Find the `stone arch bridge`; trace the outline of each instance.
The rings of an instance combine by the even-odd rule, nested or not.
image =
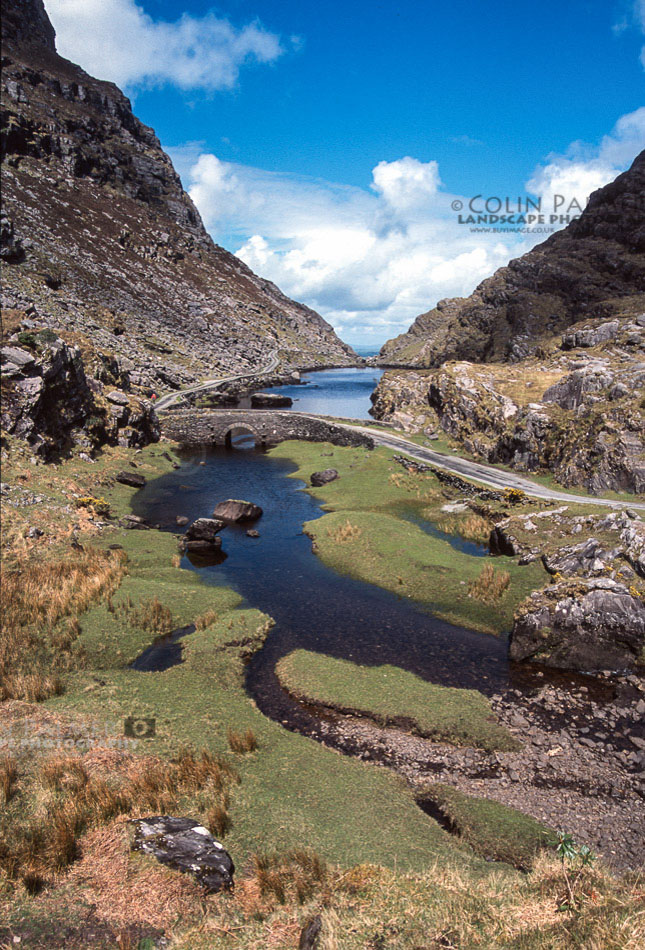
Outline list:
[[[289,439],[321,442],[326,441],[338,445],[362,445],[373,449],[374,443],[370,437],[347,426],[337,424],[321,417],[290,411],[261,410],[211,409],[199,410],[187,409],[166,412],[161,418],[162,432],[164,436],[183,444],[207,444],[230,446],[232,435],[237,429],[253,434],[257,447],[270,447]]]

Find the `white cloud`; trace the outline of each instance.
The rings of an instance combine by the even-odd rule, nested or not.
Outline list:
[[[541,196],[543,206],[550,210],[558,206],[562,214],[571,206],[571,213],[576,214],[576,204],[583,208],[591,193],[611,181],[632,162],[635,157],[645,146],[645,106],[620,118],[611,133],[603,137],[599,145],[594,147],[578,142],[573,143],[564,155],[550,155],[547,164],[538,167],[526,185],[530,193]]]
[[[213,154],[202,153],[184,175],[190,184],[190,191],[213,237],[237,253],[254,271],[276,282],[287,294],[319,310],[348,341],[366,339],[381,341],[407,329],[412,320],[443,297],[468,295],[480,281],[548,236],[544,233],[481,233],[459,223],[451,205],[455,199],[469,200],[443,191],[437,162],[422,162],[409,156],[390,162],[380,162],[373,170],[369,189],[353,187],[225,162]],[[627,167],[645,143],[645,107],[621,118],[596,147],[574,143],[564,156],[551,155],[547,163],[537,168],[525,187],[546,200],[556,194],[585,201],[588,195]],[[195,156],[195,144],[181,155]]]
[[[123,87],[151,86],[172,83],[185,90],[196,89],[212,90],[230,88],[235,85],[241,67],[249,62],[268,63],[275,61],[283,52],[279,37],[267,31],[257,21],[237,29],[227,20],[208,13],[201,18],[183,14],[176,22],[155,21],[133,0],[44,0],[57,34],[57,48],[60,54],[79,64],[91,74],[114,82]]]
[[[616,35],[620,35],[634,27],[645,35],[645,0],[631,0],[630,7],[620,19],[612,28]],[[641,48],[640,59],[641,63],[645,69],[645,45]]]
[[[424,163],[410,157],[376,165],[369,190],[272,172],[225,162],[211,154],[202,154],[189,172],[190,192],[214,238],[232,249],[258,273],[275,281],[287,294],[316,308],[351,340],[365,335],[382,340],[406,329],[413,318],[443,296],[469,293],[480,280],[508,261],[518,243],[517,235],[476,235],[459,223],[450,206],[451,195],[441,191],[437,162]]]

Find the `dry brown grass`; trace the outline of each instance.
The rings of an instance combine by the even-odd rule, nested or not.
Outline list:
[[[209,808],[206,815],[206,824],[212,834],[219,838],[224,837],[230,828],[232,823],[226,806],[221,802]]]
[[[45,562],[30,556],[12,558],[11,567],[3,569],[3,615],[0,636],[0,699],[23,699],[30,702],[43,700],[62,691],[62,683],[59,671],[70,667],[72,647],[80,632],[78,616],[103,597],[109,597],[119,585],[127,569],[125,552],[90,549],[71,552],[63,558]]]
[[[197,617],[194,622],[196,630],[202,630],[207,628],[217,621],[219,615],[215,610],[209,609]]]
[[[0,757],[0,794],[2,797],[3,804],[7,804],[11,799],[15,791],[16,782],[18,777],[18,770],[16,762],[13,756],[6,754]]]
[[[129,619],[130,623],[156,635],[162,635],[170,633],[173,628],[173,620],[172,613],[169,608],[160,602],[158,598],[154,598],[142,602],[130,612]]]
[[[247,729],[243,734],[230,728],[227,731],[227,738],[230,749],[235,753],[242,754],[253,752],[257,750],[258,746],[257,739],[252,729]]]
[[[351,542],[361,537],[362,533],[362,529],[356,525],[355,526],[348,519],[345,523],[334,529],[327,529],[327,536],[339,544]]]
[[[133,866],[124,817],[120,817],[104,826],[90,830],[82,839],[82,853],[80,859],[69,871],[69,883],[71,887],[80,885],[91,897],[91,903],[97,918],[119,928],[127,928],[134,922],[155,927],[168,928],[179,918],[190,921],[191,915],[201,914],[204,897],[202,888],[189,877],[163,867],[156,862],[138,861]]]
[[[451,516],[441,519],[437,524],[437,528],[444,533],[456,535],[466,540],[481,544],[487,542],[489,538],[491,530],[490,524],[487,519],[475,513],[471,513],[470,515],[462,517],[456,516]]]
[[[300,904],[312,897],[316,890],[327,880],[328,870],[324,861],[313,851],[305,849],[297,849],[269,854],[256,854],[253,859],[254,873],[262,895],[271,895],[281,904],[295,900]]]
[[[509,587],[511,578],[509,572],[501,570],[497,571],[491,563],[485,565],[477,578],[469,582],[468,591],[469,596],[486,604],[496,604],[502,599]]]
[[[101,756],[90,753],[87,757],[57,753],[46,758],[37,769],[24,776],[13,814],[7,813],[1,825],[0,865],[10,879],[20,879],[30,891],[35,892],[55,874],[67,868],[78,856],[78,839],[87,831],[124,814],[173,812],[182,796],[202,793],[207,797],[206,820],[223,836],[229,825],[227,788],[240,779],[236,770],[225,760],[205,750],[199,754],[187,749],[170,761],[147,757],[108,755],[100,771]],[[10,784],[15,785],[18,773],[14,768]]]

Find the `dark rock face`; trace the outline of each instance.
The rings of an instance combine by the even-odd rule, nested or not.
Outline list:
[[[123,400],[117,406],[103,398],[101,384],[86,375],[84,364],[78,347],[68,345],[50,330],[20,334],[16,344],[2,348],[2,378],[3,382],[2,427],[8,432],[26,441],[33,450],[46,459],[65,454],[75,443],[93,449],[105,444],[132,446],[140,446],[159,439],[159,422],[151,405],[138,397],[129,398],[122,393]]]
[[[407,333],[385,344],[379,356],[387,363],[433,367],[449,360],[461,359],[476,361],[519,360],[534,352],[542,339],[562,332],[586,315],[596,317],[611,316],[613,300],[644,294],[645,280],[645,151],[637,156],[629,170],[593,194],[580,218],[486,280],[469,297],[441,301],[436,308],[418,317]],[[582,338],[573,345],[594,345]],[[611,324],[605,324],[607,334]]]
[[[492,528],[488,544],[491,555],[498,556],[516,556],[524,553],[523,547],[511,533],[507,530],[503,524],[497,524]]]
[[[224,522],[229,523],[235,523],[256,520],[261,517],[263,511],[261,507],[251,502],[241,500],[229,499],[218,504],[213,511],[214,518],[220,519]]]
[[[291,407],[294,401],[288,396],[272,393],[255,393],[251,395],[251,406],[254,408],[272,408]]]
[[[339,474],[337,470],[332,468],[321,471],[312,473],[310,477],[311,486],[319,487],[331,482],[339,478]]]
[[[135,831],[133,849],[152,855],[165,865],[193,876],[209,893],[233,888],[234,864],[228,852],[200,823],[192,819],[167,816],[156,816],[148,818],[134,819]]]
[[[585,670],[638,669],[645,646],[645,605],[637,592],[608,577],[560,583],[533,594],[521,607],[515,619],[509,646],[509,656],[516,661],[529,661],[560,668]]]
[[[55,53],[54,33],[41,0],[3,0],[2,147],[3,172],[1,237],[3,307],[29,315],[41,325],[84,338],[84,349],[98,362],[128,361],[131,389],[147,396],[162,389],[177,389],[212,373],[237,373],[265,366],[276,349],[284,355],[283,364],[352,364],[356,357],[317,313],[285,297],[275,285],[258,277],[241,261],[213,243],[155,133],[135,117],[128,99],[115,85],[97,80]]]
[[[138,489],[144,487],[146,483],[145,477],[139,474],[125,470],[116,475],[116,481],[121,483]]]
[[[41,47],[51,52],[55,52],[55,32],[45,10],[43,0],[3,0],[2,17],[2,43],[18,44],[36,47]]]

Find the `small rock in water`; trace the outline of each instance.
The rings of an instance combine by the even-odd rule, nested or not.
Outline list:
[[[228,890],[233,887],[234,863],[222,844],[214,839],[210,832],[196,820],[169,816],[156,816],[131,820],[136,827],[132,848],[152,855],[165,865],[191,875],[210,892]]]

